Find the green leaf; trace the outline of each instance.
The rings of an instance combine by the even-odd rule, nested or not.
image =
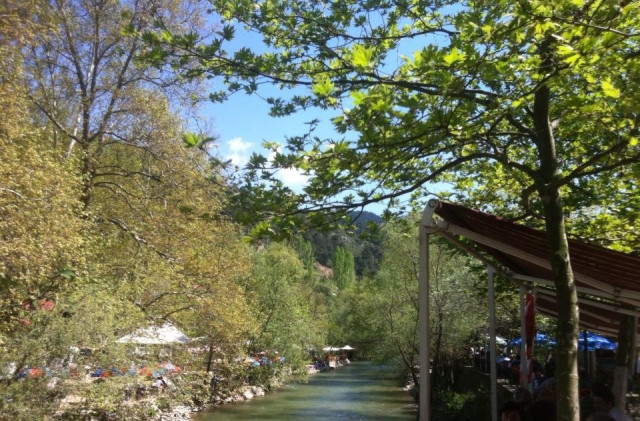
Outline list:
[[[603,90],[603,93],[607,96],[614,98],[619,98],[621,93],[621,91],[613,85],[609,79],[602,81],[601,85]]]
[[[571,46],[567,45],[560,45],[557,49],[558,53],[563,56],[575,54],[575,51]]]
[[[322,75],[321,77],[316,79],[313,83],[312,88],[313,92],[317,95],[323,97],[329,96],[334,90],[335,86],[331,80],[326,75]]]
[[[77,275],[71,270],[67,268],[64,269],[59,272],[59,275],[68,280],[70,280],[74,279]]]
[[[130,24],[124,25],[121,29],[121,35],[126,36],[135,34],[136,30],[135,29],[135,25],[132,23],[128,23]]]
[[[444,60],[446,64],[450,66],[456,62],[464,60],[464,59],[466,55],[457,48],[455,46],[448,54],[444,56]]]
[[[194,147],[198,146],[200,140],[198,135],[194,133],[190,132],[186,132],[188,133],[183,134],[182,139],[184,143],[187,147]]]
[[[371,66],[373,51],[365,46],[357,44],[353,48],[351,52],[351,62],[354,67],[358,69],[365,69]]]
[[[224,26],[223,27],[222,34],[221,34],[224,39],[228,41],[230,41],[233,39],[235,31],[233,26],[231,25],[226,25]]]
[[[578,53],[575,53],[575,54],[568,56],[567,57],[563,59],[563,61],[571,66],[575,65],[579,60],[581,57],[582,56]]]
[[[350,94],[353,100],[354,105],[357,106],[363,103],[366,98],[367,98],[367,94],[365,92],[361,91],[351,91]]]
[[[162,30],[160,36],[161,40],[165,42],[170,43],[174,38],[172,34],[168,31],[166,30]]]

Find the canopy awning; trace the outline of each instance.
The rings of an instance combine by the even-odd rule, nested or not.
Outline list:
[[[187,343],[192,340],[170,323],[166,323],[161,326],[152,326],[140,329],[128,335],[123,336],[116,341],[119,343],[129,343],[149,345],[165,345],[172,344]]]
[[[447,202],[440,202],[434,213],[443,219],[436,221],[436,231],[455,242],[462,236],[469,242],[460,245],[476,255],[487,257],[513,279],[530,282],[537,285],[537,308],[543,313],[553,316],[557,315],[557,305],[550,267],[547,234],[543,231],[524,226],[483,212]],[[569,244],[571,263],[580,297],[580,328],[616,336],[621,314],[640,316],[640,257],[570,239]]]

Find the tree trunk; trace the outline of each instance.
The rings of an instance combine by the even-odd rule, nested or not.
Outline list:
[[[550,259],[557,296],[558,308],[557,342],[556,371],[556,388],[557,420],[562,421],[579,421],[579,402],[577,356],[577,347],[579,328],[579,323],[577,295],[569,258],[568,244],[558,195],[551,203],[545,205],[545,217],[550,249]]]
[[[635,339],[633,330],[634,322],[634,316],[622,315],[620,319],[620,325],[618,335],[618,346],[616,354],[612,391],[614,395],[616,407],[624,410],[626,403],[626,395],[628,384],[628,371],[630,356],[630,350],[632,338]]]
[[[209,372],[211,371],[211,367],[213,358],[214,344],[215,343],[211,342],[210,345],[208,354],[206,371]]]
[[[441,374],[441,346],[443,331],[443,321],[444,315],[439,307],[438,312],[438,318],[436,339],[435,344],[431,382],[432,395],[433,396],[435,395],[435,391],[440,387]]]
[[[556,289],[558,308],[556,372],[556,400],[558,421],[579,421],[579,401],[577,355],[577,347],[579,328],[577,293],[571,266],[562,205],[558,181],[560,176],[552,127],[550,123],[550,88],[546,82],[542,82],[535,93],[533,115],[535,131],[534,141],[536,145],[540,164],[536,180],[536,186],[543,204],[545,224],[549,247],[552,276]],[[540,76],[552,73],[554,64],[552,46],[553,39],[549,38],[540,47],[541,64],[540,69]]]

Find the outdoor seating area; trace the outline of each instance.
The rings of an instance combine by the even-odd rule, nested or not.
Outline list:
[[[320,356],[316,355],[312,357],[314,361],[313,363],[307,365],[307,372],[310,374],[325,371],[346,365],[349,365],[353,359],[355,349],[349,345],[345,345],[341,347],[334,347],[330,346],[322,348],[323,354]]]
[[[610,383],[613,370],[613,365],[617,343],[612,339],[593,332],[584,331],[578,342],[580,379],[580,395],[588,394],[590,389],[587,385],[594,383]],[[520,368],[522,339],[518,337],[508,341],[498,337],[497,342],[499,346],[496,355],[497,378],[504,384],[509,384],[516,387],[520,385],[522,381]],[[533,390],[539,387],[545,379],[553,375],[548,366],[552,361],[557,343],[555,339],[543,333],[537,333],[534,343],[536,354],[542,357],[539,361],[534,355],[531,359],[532,383]],[[486,347],[472,347],[472,363],[475,368],[486,373],[490,373],[490,353],[485,352]]]
[[[559,299],[549,258],[547,233],[487,213],[434,199],[429,202],[423,214],[421,237],[421,252],[428,256],[428,236],[436,233],[453,245],[476,258],[487,266],[488,284],[488,313],[489,325],[488,340],[474,349],[472,359],[475,367],[491,375],[492,415],[497,419],[497,388],[499,384],[510,384],[527,390],[535,395],[553,374],[555,348],[559,345],[554,338],[535,332],[536,312],[558,320],[566,302]],[[572,277],[576,286],[579,314],[578,363],[580,375],[579,388],[581,395],[591,395],[591,385],[601,385],[616,392],[615,400],[624,404],[631,378],[635,373],[639,330],[637,321],[640,305],[640,257],[575,240],[569,238],[568,243],[571,255]],[[519,289],[521,335],[524,339],[514,338],[505,345],[496,334],[495,315],[495,280],[497,276],[512,282]],[[421,359],[427,359],[430,339],[425,325],[421,329]],[[428,291],[428,258],[421,266],[422,291]],[[614,367],[616,353],[620,353],[629,364]],[[629,342],[618,349],[615,339],[620,337]],[[546,347],[543,357],[534,350]],[[429,400],[424,393],[420,398],[422,403]],[[427,366],[424,360],[420,366]],[[428,302],[420,305],[426,307]]]

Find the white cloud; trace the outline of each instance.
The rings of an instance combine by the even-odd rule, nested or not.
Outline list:
[[[278,171],[278,178],[287,186],[295,190],[302,187],[308,183],[309,177],[305,175],[299,170],[295,168],[289,168]]]
[[[228,147],[228,153],[226,157],[227,159],[231,160],[233,164],[239,167],[243,166],[248,162],[249,156],[249,151],[253,143],[243,141],[242,137],[236,137],[226,142]]]
[[[226,159],[231,160],[232,164],[239,167],[244,167],[248,162],[250,154],[253,150],[252,143],[243,141],[242,137],[237,137],[226,142],[227,150]],[[309,176],[303,174],[299,169],[293,168],[280,169],[275,176],[288,187],[297,191],[301,190],[308,182]],[[275,151],[269,149],[267,156],[267,161],[272,162],[275,155]]]
[[[276,173],[276,177],[281,181],[288,187],[296,191],[300,191],[308,183],[309,177],[308,175],[304,175],[302,171],[297,168],[285,168],[280,170]],[[269,162],[272,162],[275,156],[275,151],[270,151],[267,158]]]
[[[230,152],[243,152],[250,148],[252,145],[252,143],[243,141],[242,137],[237,137],[227,141],[227,144]]]
[[[246,164],[248,163],[248,157],[245,155],[233,154],[229,154],[226,158],[232,162],[232,164],[238,167],[242,167]]]

